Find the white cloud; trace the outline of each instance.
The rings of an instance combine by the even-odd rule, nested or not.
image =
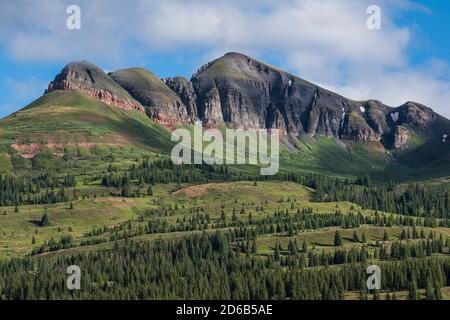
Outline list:
[[[415,38],[415,31],[395,24],[393,17],[406,10],[418,10],[426,14],[431,14],[426,7],[407,0],[280,0],[275,2],[267,0],[236,0],[224,1],[198,0],[188,1],[138,0],[125,2],[117,0],[77,1],[82,11],[82,31],[70,31],[65,28],[66,8],[70,1],[45,0],[33,2],[21,0],[3,4],[0,14],[0,39],[6,44],[9,54],[19,60],[49,60],[63,62],[74,59],[90,59],[109,63],[108,67],[113,67],[136,60],[148,53],[179,54],[192,50],[205,53],[198,63],[215,58],[227,51],[240,51],[257,57],[268,54],[279,57],[284,67],[311,81],[322,84],[354,99],[376,98],[392,105],[398,105],[408,100],[416,100],[432,107],[445,115],[450,116],[449,98],[450,94],[450,81],[443,73],[447,65],[433,60],[422,66],[413,66],[409,61],[408,51]],[[366,7],[374,3],[382,7],[382,31],[371,31],[366,28]]]

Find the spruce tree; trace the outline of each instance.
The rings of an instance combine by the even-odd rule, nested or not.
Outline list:
[[[419,300],[420,298],[420,294],[418,291],[417,284],[415,279],[412,279],[410,283],[409,291],[408,295],[408,299],[411,300]]]
[[[354,242],[358,243],[359,241],[359,240],[356,230],[355,230],[353,234],[353,242]]]
[[[362,241],[361,239],[362,243],[367,243],[367,241],[366,236],[364,231],[362,235]]]
[[[432,280],[429,278],[427,279],[426,292],[426,300],[436,300],[435,291],[434,287],[433,286]]]
[[[302,252],[305,253],[307,253],[308,249],[307,251],[307,247],[306,240],[303,240],[302,248]]]
[[[253,254],[256,254],[257,252],[257,248],[256,239],[253,239],[251,250],[252,255]]]
[[[281,256],[280,255],[280,245],[278,241],[275,246],[274,255],[275,262],[276,261],[280,261]]]
[[[49,213],[45,212],[41,219],[41,226],[44,227],[50,226],[50,222],[49,219],[48,214]]]
[[[334,246],[338,247],[342,246],[342,239],[341,235],[339,231],[336,231],[335,233],[334,242]]]

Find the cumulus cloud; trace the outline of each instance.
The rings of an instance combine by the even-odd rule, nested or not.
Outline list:
[[[448,67],[445,63],[431,60],[422,66],[412,65],[409,60],[408,50],[414,40],[414,32],[407,27],[396,25],[394,15],[407,10],[417,10],[430,15],[430,10],[409,0],[348,0],[344,1],[326,0],[283,0],[277,1],[259,0],[231,0],[227,1],[203,0],[181,1],[146,0],[122,1],[117,0],[77,1],[82,11],[82,29],[72,31],[65,28],[66,8],[73,1],[57,0],[25,1],[19,0],[2,4],[0,15],[0,37],[10,55],[18,60],[46,60],[64,62],[74,59],[86,59],[108,62],[108,68],[135,63],[147,54],[180,55],[192,51],[203,53],[198,59],[199,64],[217,57],[228,51],[239,51],[256,56],[276,56],[281,66],[307,79],[355,99],[377,98],[390,105],[398,105],[408,100],[416,100],[430,106],[450,117],[450,107],[447,102],[450,95],[450,80],[441,72]],[[382,29],[378,31],[367,30],[367,6],[377,3],[382,9]]]

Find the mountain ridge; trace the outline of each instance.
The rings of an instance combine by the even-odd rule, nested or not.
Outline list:
[[[342,170],[349,174],[361,165],[360,171],[382,170],[391,166],[390,172],[395,172],[399,166],[412,173],[426,167],[430,170],[448,172],[446,163],[450,158],[450,139],[444,139],[450,135],[450,121],[424,105],[410,101],[396,108],[388,106],[377,100],[358,101],[352,100],[252,58],[238,53],[229,53],[203,66],[189,79],[182,77],[173,77],[162,79],[150,71],[143,68],[128,68],[106,73],[88,61],[74,62],[67,64],[50,84],[44,96],[25,108],[0,121],[0,159],[6,159],[7,168],[18,167],[13,163],[21,163],[20,156],[32,160],[42,151],[61,157],[67,155],[66,149],[88,147],[91,155],[95,154],[94,149],[105,144],[115,150],[130,145],[142,151],[163,149],[167,151],[170,147],[170,130],[179,126],[188,126],[199,120],[207,127],[255,129],[279,129],[282,134],[282,142],[287,146],[286,161],[290,167],[295,169],[303,164],[316,170],[341,166],[328,162],[338,161],[349,164]],[[139,131],[145,132],[145,138],[140,139]],[[102,103],[109,108],[103,108],[94,101]],[[112,112],[117,114],[112,118],[107,115]],[[127,132],[130,128],[134,131],[130,136]],[[109,137],[110,143],[106,143],[104,137]]]
[[[150,118],[167,127],[184,124],[191,124],[199,120],[210,126],[223,126],[248,129],[279,129],[283,135],[294,135],[325,136],[343,140],[379,142],[387,149],[405,149],[411,135],[410,130],[423,132],[422,127],[429,128],[433,125],[443,129],[438,134],[445,135],[449,121],[423,105],[413,102],[407,102],[403,105],[395,108],[388,106],[377,100],[355,101],[240,53],[232,52],[202,66],[189,80],[179,77],[160,79],[150,71],[143,68],[128,68],[106,74],[101,69],[86,61],[69,63],[49,86],[48,92],[55,90],[80,90],[106,103],[125,109],[133,108],[146,113]]]

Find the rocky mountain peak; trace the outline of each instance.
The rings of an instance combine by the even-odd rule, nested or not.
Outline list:
[[[63,69],[48,86],[47,93],[56,90],[76,90],[81,91],[87,95],[94,97],[109,105],[113,105],[126,110],[138,110],[143,112],[144,110],[141,104],[134,99],[120,86],[101,69],[87,61],[83,61],[79,62],[72,62],[65,66]]]
[[[351,100],[241,53],[229,52],[223,56],[202,66],[189,80],[183,77],[176,77],[161,79],[151,72],[142,68],[129,68],[106,74],[101,69],[86,61],[69,63],[49,86],[49,90],[80,90],[104,102],[128,109],[134,108],[145,112],[151,118],[167,127],[201,120],[208,126],[240,128],[247,129],[279,129],[282,134],[295,136],[308,135],[312,137],[323,136],[344,140],[375,142],[383,143],[387,148],[402,149],[406,148],[413,134],[432,135],[440,138],[449,131],[449,121],[419,103],[408,102],[397,108],[390,107],[377,100],[357,101]]]
[[[422,129],[431,126],[436,119],[436,115],[433,110],[425,106],[418,103],[409,101],[395,110],[399,113],[399,124],[407,124],[417,129]]]

